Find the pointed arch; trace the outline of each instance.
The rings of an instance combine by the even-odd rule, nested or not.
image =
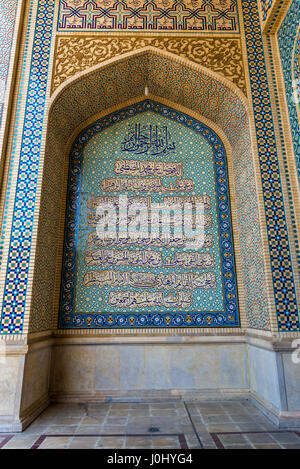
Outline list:
[[[52,315],[57,315],[60,278],[67,170],[67,158],[66,153],[79,130],[88,123],[123,106],[143,100],[146,83],[150,90],[150,97],[160,102],[166,102],[177,109],[184,109],[189,113],[194,113],[206,120],[227,138],[231,151],[233,172],[230,176],[236,195],[235,205],[241,250],[238,261],[247,290],[245,305],[249,317],[248,326],[269,328],[269,309],[262,236],[249,122],[247,99],[236,86],[216,73],[169,53],[148,48],[103,63],[64,83],[52,97],[49,110],[47,135],[44,159],[42,196],[40,207],[40,222],[35,269],[31,321],[31,330],[35,331],[35,324],[37,320],[51,321]],[[45,288],[39,288],[41,281],[45,282]],[[41,319],[41,310],[46,312]],[[249,256],[249,251],[253,250],[253,256]]]

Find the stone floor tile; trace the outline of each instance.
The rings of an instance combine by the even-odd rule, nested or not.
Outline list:
[[[150,404],[146,403],[132,403],[131,405],[131,409],[148,409],[150,408]]]
[[[96,445],[97,448],[123,448],[125,447],[125,443],[126,437],[101,437],[98,441]]]
[[[272,437],[267,433],[246,433],[247,437],[251,443],[256,444],[276,444],[276,443]]]
[[[101,425],[105,422],[106,418],[105,416],[97,417],[96,417],[87,416],[83,418],[80,423],[82,425]]]
[[[191,420],[188,416],[185,416],[178,419],[178,422],[179,420],[182,426],[187,425],[191,425]],[[203,423],[201,419],[202,418],[197,417],[192,421],[195,423]]]
[[[118,410],[128,410],[132,408],[132,403],[116,403],[118,402],[111,404],[111,409]]]
[[[288,443],[292,444],[293,443],[300,444],[300,437],[298,436],[293,432],[287,432],[283,430],[284,431],[274,433],[270,432],[269,434],[276,442],[281,443]]]
[[[195,433],[185,433],[185,436],[184,434],[188,447],[191,449],[200,449],[201,447],[200,443]]]
[[[165,409],[167,410],[161,409],[153,409],[150,411],[150,415],[155,416],[160,416],[164,415],[172,417],[174,416],[174,409]]]
[[[224,445],[225,449],[237,449],[241,450],[248,449],[254,449],[254,448],[250,443],[248,444],[228,444]]]
[[[47,434],[74,434],[79,427],[77,426],[79,425],[66,425],[68,426],[62,425],[50,425],[47,430]]]
[[[254,445],[253,443],[254,449],[282,449],[282,446],[275,444],[262,444],[254,443]]]
[[[133,424],[128,424],[126,428],[126,434],[147,434],[149,433],[151,435],[156,433],[154,431],[154,433],[149,430],[151,428],[151,424],[145,425],[139,424],[141,425]],[[157,434],[158,434],[163,432],[157,432]]]
[[[166,402],[167,403],[154,403],[150,405],[150,408],[153,409],[173,409],[177,406],[173,403],[170,403]]]
[[[227,444],[247,444],[248,442],[248,441],[245,435],[239,434],[218,434],[218,436],[221,441],[224,445]]]
[[[152,438],[150,437],[128,437],[127,435],[125,443],[125,448],[141,448],[150,449],[153,447],[152,444]]]
[[[258,431],[263,431],[265,430],[263,426],[260,425],[253,422],[254,423],[242,423],[238,422],[237,425],[239,429],[238,431],[244,432]]]
[[[180,448],[180,445],[179,440],[177,436],[172,437],[158,436],[157,437],[153,437],[153,448],[170,448],[168,449]]]
[[[300,449],[300,444],[292,443],[293,444],[282,443],[281,446],[282,448],[287,449]]]
[[[255,419],[252,419],[251,416],[243,414],[230,414],[229,418],[235,423],[247,423],[251,424],[255,423]]]
[[[104,432],[104,428],[103,425],[99,425],[82,425],[78,426],[75,432],[77,434],[84,434],[95,435],[99,435]]]
[[[150,422],[153,418],[149,416],[151,415],[145,416],[133,415],[129,415],[128,418],[128,423],[131,422],[138,422],[136,423]]]
[[[39,449],[67,449],[73,437],[62,437],[56,436],[58,437],[47,437],[42,443],[39,447]]]
[[[146,409],[133,409],[129,411],[129,416],[143,416],[145,417],[150,416],[150,410]]]
[[[216,448],[216,446],[211,436],[208,432],[200,432],[199,431],[198,436],[203,447],[204,448],[209,448],[207,447]]]
[[[210,432],[218,433],[219,432],[238,432],[240,431],[238,426],[232,423],[233,424],[227,423],[220,423],[218,424],[207,424],[206,427],[207,431]]]
[[[194,424],[195,430],[198,432],[206,432],[207,430],[207,428],[205,424],[196,424],[198,423]]]
[[[202,415],[202,419],[203,423],[208,424],[212,423],[213,424],[219,424],[228,423],[232,423],[232,419],[224,414],[225,415],[216,414],[214,415]]]
[[[130,413],[131,409],[124,409],[126,410],[118,409],[110,409],[109,413],[106,415],[109,417],[128,417]]]
[[[101,431],[102,434],[125,434],[127,426],[125,425],[108,425],[104,424]]]
[[[178,402],[119,403],[57,404],[53,404],[32,424],[22,433],[15,434],[5,447],[18,448],[30,448],[38,439],[40,435],[49,434],[41,446],[49,448],[125,448],[180,448],[178,437],[174,434],[184,433],[189,448],[217,448],[209,432],[217,433],[218,437],[226,449],[264,448],[269,449],[281,448],[292,449],[300,449],[300,438],[293,432],[286,429],[278,430],[277,426],[266,418],[257,408],[247,401],[190,401],[186,403]],[[222,434],[222,432],[240,432],[244,434]],[[175,436],[164,437],[163,434],[171,434]],[[120,435],[108,437],[103,434]],[[158,429],[157,433],[149,429]],[[264,433],[250,433],[260,431]],[[96,435],[91,437],[82,435]],[[185,405],[189,408],[187,413]]]
[[[49,426],[47,425],[36,425],[33,423],[22,432],[22,435],[32,435],[30,434],[36,435],[47,434]]]
[[[25,436],[24,434],[19,434],[21,435],[15,435],[9,442],[5,444],[3,448],[6,449],[27,449],[31,448],[31,447],[37,439],[37,435],[29,435]]]
[[[107,417],[105,421],[105,425],[126,425],[128,420],[127,418],[123,417],[114,417],[116,416],[110,417],[111,416]]]
[[[75,436],[70,443],[68,449],[91,449],[95,448],[96,442],[97,442],[99,438],[97,437],[87,437]]]

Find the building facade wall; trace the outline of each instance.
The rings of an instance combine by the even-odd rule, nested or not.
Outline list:
[[[297,338],[300,330],[297,297],[299,287],[297,265],[297,232],[295,190],[288,187],[289,167],[285,167],[272,81],[270,64],[266,51],[266,39],[270,25],[283,19],[286,12],[278,2],[234,1],[219,2],[179,1],[172,6],[169,1],[127,2],[106,2],[110,12],[104,14],[100,2],[82,1],[29,0],[23,2],[25,20],[18,64],[17,85],[14,96],[15,110],[9,122],[10,141],[3,170],[4,188],[2,195],[2,261],[0,273],[1,323],[1,341],[12,340],[15,345],[25,340],[31,350],[36,342],[50,340],[50,346],[78,332],[58,330],[58,316],[68,160],[71,144],[80,131],[99,117],[144,99],[145,84],[149,86],[151,98],[201,120],[206,120],[226,143],[231,167],[232,204],[237,235],[238,271],[243,318],[241,329],[227,331],[228,336],[256,334],[268,341],[273,334],[274,341]],[[256,375],[252,350],[236,345],[236,351],[228,350],[228,363],[222,362],[223,369],[228,370],[238,355],[241,360],[234,388],[251,389],[279,411],[283,409],[277,358],[271,379],[278,383],[278,392],[274,402]],[[48,371],[35,391],[34,404],[25,385],[22,404],[23,415],[46,402],[45,391],[49,378],[54,394],[69,387],[50,376],[51,352],[44,356]],[[69,356],[81,349],[80,355],[107,352],[101,345],[91,352],[90,345],[82,345],[76,350],[66,344],[63,349],[58,348],[53,355],[52,366],[58,376],[62,375],[59,365],[59,356]],[[31,379],[37,366],[34,355],[30,352],[22,373],[24,383]],[[202,379],[195,363],[192,374],[186,374],[186,388],[201,387]],[[163,388],[174,387],[176,379],[184,379],[185,362],[178,371],[172,371]],[[194,345],[190,352],[200,359],[207,351]],[[203,334],[200,330],[180,330],[180,334],[195,336]],[[145,375],[152,373],[148,358],[141,366]],[[82,335],[92,341],[98,331],[91,329]],[[219,378],[213,387],[226,388],[226,380]],[[290,407],[295,410],[297,399],[291,390]],[[173,360],[171,351],[166,351],[165,366]],[[212,377],[224,372],[216,365],[212,370]],[[120,353],[118,344],[115,349],[115,367]],[[249,357],[250,372],[246,371],[245,357]],[[289,20],[287,15],[282,24],[282,34]],[[7,356],[14,354],[11,344],[7,349]],[[290,78],[285,75],[285,87],[290,86]],[[154,331],[143,331],[142,335],[154,335]],[[211,329],[212,334],[219,334],[221,342],[221,331]],[[279,33],[279,50],[284,60]],[[290,380],[289,368],[286,364],[286,377]],[[105,372],[95,370],[94,378]],[[88,393],[96,388],[91,384]],[[167,12],[162,22],[162,11]]]

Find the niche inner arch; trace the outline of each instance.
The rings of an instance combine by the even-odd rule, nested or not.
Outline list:
[[[261,231],[265,229],[259,214],[255,172],[247,101],[240,91],[224,78],[204,67],[179,58],[170,53],[149,49],[125,55],[86,71],[68,81],[56,91],[52,98],[48,115],[47,134],[44,157],[41,163],[43,182],[40,194],[39,227],[34,267],[29,328],[31,332],[56,328],[58,324],[66,199],[68,164],[71,146],[81,129],[116,109],[142,101],[146,83],[151,91],[151,99],[174,108],[205,122],[225,139],[230,149],[230,186],[233,190],[238,250],[237,266],[240,298],[242,285],[245,293],[240,303],[242,327],[265,329],[270,328],[269,313],[269,295],[266,277],[264,255]]]
[[[73,144],[70,160],[61,298],[60,328],[194,327],[239,327],[238,297],[231,220],[226,153],[222,141],[210,128],[191,117],[155,102],[146,100],[106,116],[82,131]],[[186,235],[189,215],[193,218],[195,241],[190,243]],[[170,215],[170,221],[159,228],[159,222],[155,217],[155,209],[161,218],[160,225]],[[98,223],[103,229],[106,224],[108,230],[97,231]],[[202,223],[204,224],[204,237],[200,238]],[[105,206],[109,214],[104,221]],[[171,216],[167,203],[176,217]]]

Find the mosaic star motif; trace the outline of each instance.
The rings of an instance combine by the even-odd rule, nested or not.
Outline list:
[[[142,32],[149,31],[172,32],[189,31],[193,32],[204,31],[222,31],[239,32],[237,5],[236,0],[146,0],[61,0],[60,4],[58,30],[61,31],[70,29],[92,31],[121,31]]]

